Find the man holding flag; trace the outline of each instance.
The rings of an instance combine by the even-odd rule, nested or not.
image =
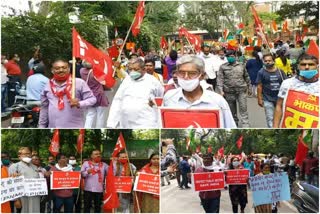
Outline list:
[[[101,202],[103,197],[104,187],[104,181],[108,171],[108,165],[105,163],[101,162],[101,152],[97,149],[92,151],[91,156],[91,160],[87,161],[84,162],[81,169],[81,174],[84,179],[84,212],[86,213],[90,213],[91,208],[92,200],[94,201],[94,213],[100,213],[101,211]]]
[[[39,122],[39,128],[52,128],[56,127],[63,128],[69,128],[84,127],[84,122],[83,109],[93,105],[96,103],[96,98],[86,83],[86,82],[81,79],[77,78],[75,80],[75,97],[72,97],[71,93],[72,83],[72,78],[70,75],[70,70],[68,62],[62,59],[58,59],[53,62],[52,67],[53,78],[49,82],[46,86],[41,96],[41,108]]]

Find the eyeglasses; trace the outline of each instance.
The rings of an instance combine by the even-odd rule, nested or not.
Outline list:
[[[198,77],[199,77],[200,73],[199,71],[187,71],[179,70],[176,72],[179,77],[184,78],[185,78],[187,74],[190,79],[194,79]]]

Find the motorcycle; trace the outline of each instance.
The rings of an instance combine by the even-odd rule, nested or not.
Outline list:
[[[293,183],[293,187],[292,191],[291,196],[293,200],[293,204],[297,209],[300,213],[319,213],[319,188],[316,187],[305,182],[300,181],[296,181]]]
[[[39,105],[18,104],[16,104],[11,107],[11,128],[34,128],[38,127],[39,116],[40,114],[40,109]]]

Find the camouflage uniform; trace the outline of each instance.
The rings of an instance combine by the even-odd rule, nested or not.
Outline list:
[[[224,92],[225,99],[228,103],[232,113],[235,121],[237,125],[239,120],[237,116],[237,100],[239,105],[239,111],[241,123],[243,128],[249,127],[249,121],[247,107],[247,90],[251,91],[250,79],[248,73],[245,68],[244,64],[237,62],[233,63],[235,64],[226,63],[220,66],[218,73],[217,80],[217,84],[218,92]]]

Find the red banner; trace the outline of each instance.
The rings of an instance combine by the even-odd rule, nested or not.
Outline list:
[[[226,175],[226,184],[240,185],[241,184],[247,184],[247,183],[249,176],[249,170],[245,169],[240,169],[242,170],[227,170],[225,171]]]
[[[59,138],[59,129],[55,129],[50,145],[49,150],[51,154],[55,157],[56,157],[56,156],[59,152],[60,147]]]
[[[116,187],[116,192],[121,193],[131,193],[133,183],[133,179],[129,176],[118,176],[120,177],[115,177],[114,181],[115,189]]]
[[[192,182],[194,186],[195,191],[210,191],[215,190],[224,189],[225,183],[224,176],[224,172],[220,171],[222,172],[218,172],[198,173],[192,173]]]
[[[285,106],[283,110],[283,116],[281,124],[281,128],[318,128],[319,116],[319,96],[313,95],[298,91],[289,90],[286,98],[285,99]]]
[[[50,188],[53,189],[72,189],[79,188],[80,186],[80,179],[81,175],[79,171],[75,172],[71,171],[70,172],[56,171],[52,171],[52,173],[50,176]]]
[[[158,195],[160,194],[160,190],[159,185],[160,176],[158,175],[143,173],[139,173],[135,181],[134,190],[136,191],[148,193]]]
[[[220,123],[219,110],[197,109],[176,109],[164,108],[160,108],[161,117],[162,121],[162,127],[165,128],[187,128],[191,127],[196,128],[220,128]]]

